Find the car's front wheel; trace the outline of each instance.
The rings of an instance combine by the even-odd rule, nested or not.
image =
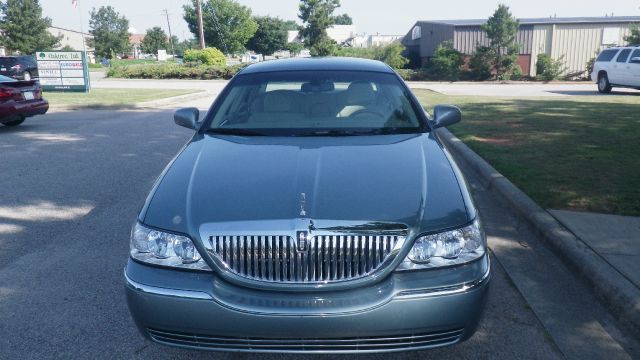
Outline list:
[[[25,71],[24,76],[23,74],[24,81],[30,81],[32,79],[32,75],[31,74],[29,71]]]
[[[23,117],[21,118],[19,118],[19,119],[7,122],[3,122],[2,125],[13,127],[11,126],[17,126],[21,124],[25,121],[25,118]]]
[[[604,73],[599,76],[598,81],[598,91],[601,93],[610,93],[612,89],[612,87],[608,79],[608,77],[606,73]]]

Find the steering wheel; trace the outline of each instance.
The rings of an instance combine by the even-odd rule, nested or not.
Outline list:
[[[349,115],[350,118],[354,118],[362,116],[372,116],[384,119],[384,115],[376,111],[368,109],[360,109]]]

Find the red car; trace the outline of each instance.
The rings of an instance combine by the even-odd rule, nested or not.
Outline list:
[[[7,126],[16,126],[22,123],[28,117],[44,114],[49,110],[49,104],[42,96],[42,89],[38,81],[33,80],[25,81],[20,81],[0,75],[0,124]]]

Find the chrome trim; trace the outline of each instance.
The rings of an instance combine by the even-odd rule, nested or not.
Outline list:
[[[395,258],[406,237],[401,235],[369,234],[321,232],[309,236],[308,251],[297,251],[297,237],[286,233],[280,234],[258,235],[254,233],[235,233],[234,235],[209,233],[203,241],[208,255],[221,264],[223,269],[235,276],[251,281],[274,284],[329,284],[356,280],[364,278],[388,266]],[[256,244],[254,238],[260,238],[262,243]],[[266,237],[266,243],[261,240]],[[256,250],[256,245],[261,247]]]
[[[454,295],[466,293],[482,286],[490,279],[490,265],[485,274],[479,279],[460,285],[428,289],[419,289],[402,291],[396,294],[393,299],[403,300],[412,299],[416,299],[440,296]]]
[[[148,294],[173,297],[186,299],[207,300],[213,300],[213,297],[209,294],[205,292],[199,291],[185,290],[165,288],[146,285],[136,282],[129,278],[127,274],[125,268],[124,275],[127,286],[135,290]]]

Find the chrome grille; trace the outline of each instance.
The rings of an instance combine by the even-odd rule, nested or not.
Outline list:
[[[209,236],[209,251],[232,272],[239,276],[255,280],[275,282],[307,283],[340,281],[361,278],[377,270],[390,256],[396,245],[403,237],[394,235],[316,235],[309,239],[307,251],[297,251],[295,238],[288,236],[275,236],[241,235],[239,236]]]

